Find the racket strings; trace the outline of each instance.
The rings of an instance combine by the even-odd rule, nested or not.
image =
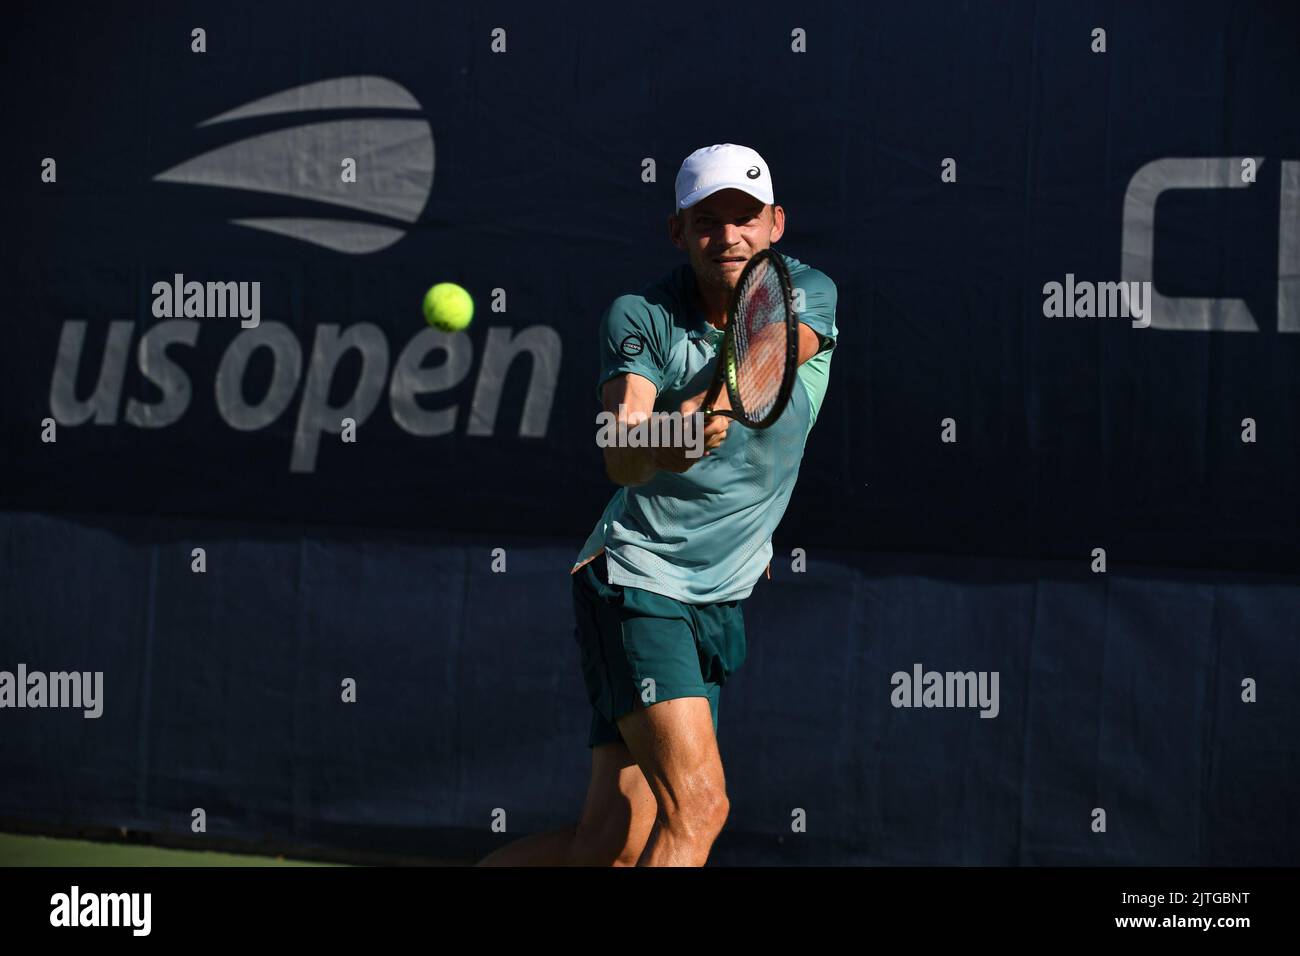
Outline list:
[[[786,369],[788,346],[785,293],[775,268],[764,261],[750,272],[738,295],[733,337],[735,386],[747,418],[760,421],[771,412],[779,400]]]

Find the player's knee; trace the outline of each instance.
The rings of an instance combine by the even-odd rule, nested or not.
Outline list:
[[[712,840],[722,830],[729,815],[730,805],[724,787],[720,785],[695,786],[674,805],[660,813],[663,824],[680,836]]]
[[[618,795],[591,807],[580,822],[576,831],[571,855],[575,865],[612,866],[635,866],[647,841],[654,822],[656,805],[648,790],[643,793],[620,789]]]
[[[615,856],[609,865],[615,867],[636,867],[645,847],[645,840],[637,841],[623,840]]]
[[[714,836],[723,829],[729,815],[730,803],[723,788],[719,788],[715,791],[711,791],[708,801],[703,809],[703,820]]]
[[[583,866],[636,866],[646,842],[644,828],[633,825],[633,820],[615,818],[604,821],[597,828],[579,826],[573,841],[570,856],[570,865]]]
[[[580,831],[572,843],[568,863],[572,866],[583,866],[600,867],[616,865],[615,861],[619,855],[619,849],[610,846],[606,841],[584,834]]]

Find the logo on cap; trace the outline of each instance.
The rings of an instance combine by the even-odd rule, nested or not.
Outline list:
[[[761,174],[760,168],[756,166],[750,168],[746,173],[747,177],[751,179],[757,179]]]
[[[638,336],[634,334],[629,334],[624,338],[620,344],[620,350],[625,357],[634,358],[642,353],[644,349],[644,344],[642,339]]]

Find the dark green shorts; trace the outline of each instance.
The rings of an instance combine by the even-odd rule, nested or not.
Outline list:
[[[572,574],[576,630],[587,693],[594,710],[589,747],[622,740],[615,721],[633,709],[639,696],[646,704],[684,697],[706,697],[709,701],[716,735],[720,688],[745,660],[746,646],[741,601],[691,605],[644,589],[608,584],[604,553]]]

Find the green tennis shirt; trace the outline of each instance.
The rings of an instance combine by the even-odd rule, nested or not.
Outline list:
[[[747,598],[772,556],[771,536],[783,516],[795,484],[806,440],[815,421],[827,387],[831,354],[836,338],[836,286],[824,273],[785,255],[800,320],[821,336],[821,351],[798,368],[798,380],[784,412],[770,427],[757,431],[734,422],[721,446],[682,474],[659,470],[647,484],[619,488],[607,505],[579,554],[574,570],[605,551],[610,584],[640,588],[696,605]],[[607,379],[634,372],[656,385],[655,411],[677,411],[683,400],[709,388],[723,332],[707,322],[694,305],[694,275],[685,262],[640,293],[618,296],[600,321],[600,372],[597,384],[598,402]]]

